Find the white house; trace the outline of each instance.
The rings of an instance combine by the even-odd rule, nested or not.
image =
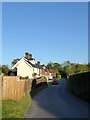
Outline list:
[[[19,60],[12,68],[13,70],[17,70],[17,76],[19,76],[33,78],[33,73],[36,73],[38,78],[40,76],[42,75],[46,75],[46,73],[44,72],[46,72],[42,66],[41,64],[40,66],[40,62],[38,62],[34,59],[32,58],[32,54],[27,53],[26,52],[24,57],[21,57],[23,58]],[[50,77],[50,74],[49,75]]]

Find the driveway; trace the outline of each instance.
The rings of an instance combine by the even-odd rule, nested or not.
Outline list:
[[[28,111],[25,116],[25,118],[88,118],[88,103],[72,95],[69,90],[67,86],[67,82],[66,79],[63,78],[59,83],[58,85],[53,85],[50,87],[41,91],[35,96],[34,97],[31,105]]]

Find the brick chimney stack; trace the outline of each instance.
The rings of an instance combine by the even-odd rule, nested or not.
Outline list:
[[[29,60],[32,60],[32,54],[29,54],[28,57]]]
[[[40,61],[38,61],[37,64],[40,65]]]
[[[29,53],[27,51],[25,54],[25,58],[28,59],[29,59]]]

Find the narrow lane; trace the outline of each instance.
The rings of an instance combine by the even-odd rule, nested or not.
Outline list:
[[[54,85],[44,90],[43,90],[40,92],[35,96],[34,97],[31,105],[29,110],[28,111],[25,116],[25,118],[88,118],[88,103],[72,95],[68,89],[67,84],[67,83],[66,79],[62,79],[59,83],[59,85]]]

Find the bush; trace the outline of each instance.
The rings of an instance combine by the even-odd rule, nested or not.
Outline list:
[[[59,73],[57,76],[58,81],[59,80],[61,79],[61,75]]]
[[[28,76],[24,77],[20,76],[20,79],[29,79],[29,77]]]
[[[34,76],[35,76],[38,74],[36,73],[31,74]]]

